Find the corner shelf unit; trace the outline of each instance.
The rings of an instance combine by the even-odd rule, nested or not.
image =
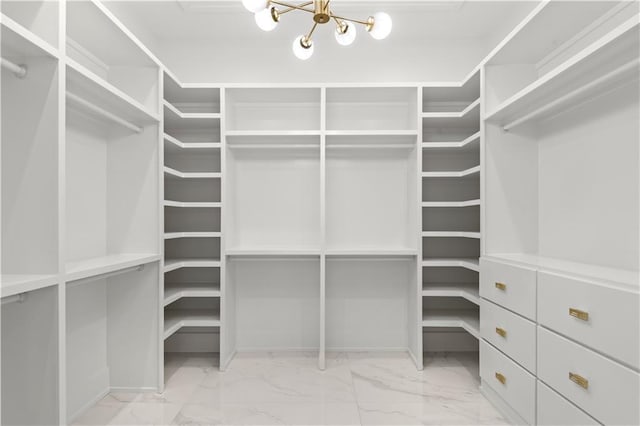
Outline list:
[[[422,247],[421,251],[422,303],[423,350],[431,351],[430,345],[447,346],[451,349],[463,347],[473,348],[478,345],[473,341],[479,337],[479,264],[481,235],[480,230],[480,98],[480,73],[476,72],[462,85],[455,87],[423,87],[421,91],[422,97],[422,111],[419,115],[422,123],[421,185],[422,201]],[[473,339],[460,334],[457,330],[465,330]]]
[[[164,352],[218,352],[221,323],[220,316],[223,280],[221,272],[224,261],[222,255],[222,206],[221,97],[221,89],[206,87],[184,87],[165,71],[163,108],[164,112],[164,166],[163,171],[164,193],[164,233],[163,294],[160,308],[164,313]]]

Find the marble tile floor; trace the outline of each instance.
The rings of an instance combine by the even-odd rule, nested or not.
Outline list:
[[[244,353],[236,355],[226,373],[218,372],[216,359],[207,354],[168,355],[165,363],[166,387],[164,394],[110,394],[75,420],[76,425],[391,425],[504,425],[506,421],[479,392],[478,363],[477,354],[454,353],[425,356],[424,371],[417,371],[408,355],[403,353],[342,353],[328,354],[326,371],[318,370],[316,353]]]

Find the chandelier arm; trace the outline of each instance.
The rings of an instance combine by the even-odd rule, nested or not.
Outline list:
[[[277,12],[281,15],[296,10],[303,10],[311,12],[310,10],[306,9],[300,9],[313,4],[313,1],[309,1],[298,5],[295,6],[297,7],[289,6],[285,9]],[[274,2],[273,2],[271,3],[276,3]]]
[[[313,10],[307,9],[302,6],[298,5],[294,5],[274,0],[270,0],[270,3],[287,8],[294,10],[299,10],[311,13],[313,14],[314,12]],[[281,13],[283,12],[278,12]]]
[[[369,21],[365,21],[347,18],[341,16],[335,15],[332,12],[330,16],[335,19],[339,19],[339,20],[352,22],[361,24],[366,26],[370,25],[370,22]]]
[[[316,28],[317,28],[318,24],[317,22],[314,22],[314,24],[308,34],[305,36],[306,40],[310,40],[312,35]]]

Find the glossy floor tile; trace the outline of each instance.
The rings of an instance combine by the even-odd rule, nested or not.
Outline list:
[[[167,355],[165,366],[166,388],[164,394],[113,394],[106,397],[76,420],[75,425],[352,425],[495,425],[507,423],[478,390],[479,383],[477,354],[438,354],[425,356],[423,371],[418,371],[406,353],[332,353],[327,355],[327,368],[323,372],[317,368],[316,353],[243,353],[236,356],[227,371],[219,373],[215,357],[200,355]]]

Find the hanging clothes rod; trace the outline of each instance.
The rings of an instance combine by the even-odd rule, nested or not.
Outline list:
[[[66,94],[67,100],[68,100],[77,105],[87,109],[111,121],[137,133],[141,133],[143,130],[142,128],[110,112],[105,110],[82,98],[72,93],[68,92]]]
[[[548,111],[578,96],[610,81],[629,71],[638,66],[640,59],[635,59],[608,73],[592,81],[587,84],[564,95],[554,101],[547,104],[537,109],[526,115],[507,124],[503,125],[503,130],[508,131],[543,114]]]
[[[27,293],[20,293],[22,294],[18,294],[2,298],[0,305],[4,305],[17,302],[22,303],[26,301],[27,297]]]
[[[131,272],[142,271],[145,265],[140,265],[131,267],[115,271],[97,275],[72,281],[67,284],[67,288],[70,288],[89,283],[97,280],[109,278],[121,275],[127,273]]]
[[[19,78],[25,78],[27,74],[27,67],[23,65],[19,65],[12,62],[4,58],[0,58],[0,63],[2,67],[12,72]]]

